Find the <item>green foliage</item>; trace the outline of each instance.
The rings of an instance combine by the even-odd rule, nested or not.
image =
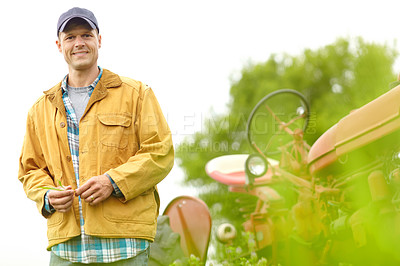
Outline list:
[[[256,252],[256,243],[253,234],[249,233],[242,233],[241,243],[236,246],[225,246],[223,252],[225,255],[223,261],[220,263],[223,265],[239,265],[243,266],[252,265],[267,266],[267,259],[263,258],[264,257],[259,258]]]
[[[271,92],[281,89],[288,88],[296,90],[302,93],[310,103],[311,115],[309,126],[305,133],[305,139],[311,145],[319,136],[352,110],[358,108],[382,94],[388,90],[388,84],[394,80],[396,76],[393,72],[392,67],[398,54],[392,46],[365,42],[362,38],[350,39],[341,38],[333,43],[315,50],[306,49],[299,55],[294,56],[286,54],[273,54],[266,62],[257,64],[249,64],[242,69],[240,79],[232,81],[228,114],[211,115],[205,122],[203,130],[186,139],[177,148],[178,163],[185,173],[185,184],[199,188],[199,197],[206,202],[210,209],[213,221],[228,221],[235,225],[240,225],[244,220],[243,214],[239,210],[242,206],[235,201],[240,196],[250,210],[255,205],[255,198],[236,194],[229,192],[227,186],[218,183],[206,175],[205,166],[208,161],[219,156],[225,155],[251,152],[246,139],[246,122],[251,111],[258,101]]]
[[[307,137],[311,144],[315,139],[350,111],[363,105],[387,91],[388,85],[395,77],[391,68],[397,55],[393,47],[365,42],[360,38],[354,40],[340,39],[334,43],[316,50],[306,49],[300,56],[280,55],[271,55],[267,62],[260,64],[247,66],[242,71],[242,76],[240,80],[232,84],[231,92],[230,115],[242,114],[247,118],[251,110],[260,99],[269,93],[279,89],[288,88],[297,90],[304,94],[311,104],[311,111],[315,114],[313,126],[309,131]]]
[[[258,256],[256,252],[256,244],[254,239],[254,235],[250,233],[243,233],[241,240],[242,242],[237,246],[224,245],[222,252],[225,254],[220,262],[210,262],[209,266],[217,265],[221,265],[226,266],[230,265],[247,266],[253,265],[260,266],[267,266],[267,259]],[[181,260],[177,260],[169,266],[181,266],[185,265],[194,266],[200,266],[205,264],[200,261],[200,259],[192,254],[184,264]]]

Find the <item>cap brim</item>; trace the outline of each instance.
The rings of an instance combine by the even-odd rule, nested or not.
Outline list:
[[[96,25],[91,21],[88,19],[84,17],[79,16],[75,16],[70,18],[69,18],[63,22],[63,23],[60,27],[58,31],[59,32],[63,32],[65,28],[69,21],[75,18],[79,18],[83,19],[90,25],[92,29],[97,29]]]

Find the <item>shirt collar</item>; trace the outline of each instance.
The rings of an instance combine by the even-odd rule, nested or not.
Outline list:
[[[98,82],[101,78],[103,73],[103,69],[102,68],[98,66],[98,67],[100,71],[99,76],[98,74],[97,78],[93,81],[94,82],[87,87],[90,87],[90,91],[88,92],[92,92],[96,86]],[[63,93],[68,92],[68,73],[64,78],[62,82],[61,88],[62,88]]]

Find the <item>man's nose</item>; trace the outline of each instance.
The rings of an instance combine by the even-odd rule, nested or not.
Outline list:
[[[76,47],[80,46],[84,46],[85,44],[85,43],[82,37],[78,35],[75,40],[75,45]]]

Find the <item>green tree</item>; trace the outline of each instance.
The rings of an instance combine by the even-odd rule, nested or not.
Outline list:
[[[250,63],[241,70],[241,79],[232,81],[230,93],[231,98],[227,114],[213,114],[208,117],[202,131],[190,136],[177,147],[177,156],[180,167],[184,170],[185,176],[184,183],[199,189],[199,197],[204,200],[209,207],[215,224],[225,220],[240,226],[244,219],[240,209],[241,204],[247,205],[247,208],[252,208],[255,202],[254,198],[229,192],[227,186],[218,183],[206,175],[205,166],[208,161],[222,155],[251,152],[246,139],[246,122],[251,111],[258,101],[269,93],[279,89],[288,88],[301,92],[309,101],[312,113],[310,127],[305,136],[306,141],[311,144],[325,131],[353,109],[358,108],[382,94],[389,89],[388,84],[394,80],[393,65],[398,53],[393,46],[365,42],[362,38],[350,39],[341,38],[333,43],[315,50],[306,49],[300,55],[274,54],[264,63],[254,64]],[[238,197],[242,203],[236,203]]]

